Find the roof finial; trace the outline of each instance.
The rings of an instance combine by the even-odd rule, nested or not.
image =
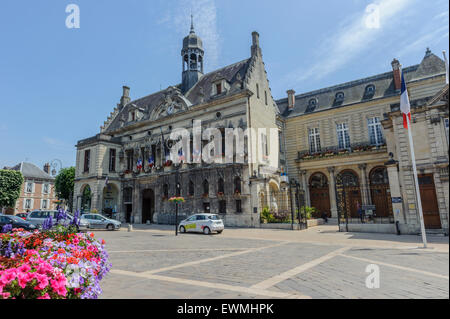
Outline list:
[[[195,33],[194,28],[193,20],[193,16],[191,13],[191,28],[190,33]]]

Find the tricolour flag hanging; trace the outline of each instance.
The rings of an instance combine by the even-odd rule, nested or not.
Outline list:
[[[400,105],[400,109],[402,113],[403,117],[403,125],[405,129],[408,129],[408,121],[407,117],[409,118],[409,122],[411,122],[411,116],[410,103],[405,81],[403,72],[402,71],[401,80],[401,90]]]
[[[137,169],[140,170],[142,169],[142,160],[140,159],[138,159],[137,164]]]
[[[151,166],[151,169],[154,165],[154,160],[153,155],[151,155],[148,160],[148,164],[150,168]]]

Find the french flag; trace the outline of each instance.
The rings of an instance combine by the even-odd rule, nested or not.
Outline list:
[[[140,170],[142,169],[142,160],[140,159],[138,159],[137,164],[137,169]]]
[[[410,123],[411,121],[411,116],[410,103],[407,90],[403,72],[402,71],[401,82],[401,90],[400,105],[400,109],[402,113],[403,117],[403,125],[405,129],[408,129],[408,118]]]

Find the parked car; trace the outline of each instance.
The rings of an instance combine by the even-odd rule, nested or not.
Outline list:
[[[105,217],[99,214],[83,214],[80,220],[88,223],[90,229],[100,229],[115,230],[120,229],[121,225],[121,222],[108,218]]]
[[[56,222],[58,211],[32,211],[27,217],[27,221],[35,225],[36,227],[41,228],[45,220],[50,216],[52,217],[54,223]],[[60,220],[60,224],[66,225],[70,224],[74,217],[70,214],[66,214],[66,216],[65,220]],[[80,218],[78,228],[80,231],[84,231],[88,229],[88,223],[84,221]]]
[[[29,231],[34,231],[37,227],[33,224],[17,216],[13,215],[0,215],[0,228],[1,228],[6,225],[11,224],[13,229],[14,228],[22,228]]]
[[[196,214],[180,222],[179,229],[181,233],[190,232],[201,232],[207,235],[213,232],[222,233],[224,229],[224,224],[218,215],[214,214]]]
[[[29,213],[19,213],[14,216],[17,216],[23,219],[23,220],[27,220],[26,219]]]

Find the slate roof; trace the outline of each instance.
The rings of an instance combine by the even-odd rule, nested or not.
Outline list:
[[[393,71],[388,72],[354,81],[344,83],[326,88],[301,94],[295,96],[295,106],[293,110],[288,110],[287,98],[279,99],[276,103],[282,116],[287,118],[312,113],[314,113],[330,109],[381,98],[385,98],[390,96],[399,95],[399,92],[394,89]],[[409,82],[436,75],[445,73],[445,62],[428,50],[425,56],[420,64],[404,68],[403,71],[405,77],[405,81]],[[366,87],[369,85],[375,85],[375,92],[371,95],[366,95]],[[316,106],[312,111],[308,110],[309,102],[314,99],[316,102]],[[344,98],[341,102],[335,98],[338,91],[344,93]]]
[[[54,177],[53,177],[45,172],[34,164],[25,162],[22,162],[12,167],[4,167],[4,169],[20,171],[25,178],[34,178],[48,180],[54,180]]]
[[[195,85],[185,94],[184,98],[186,99],[194,106],[198,104],[212,100],[211,92],[213,82],[217,79],[224,78],[230,85],[231,88],[236,82],[244,80],[251,59],[247,59],[203,75]],[[143,109],[145,114],[142,120],[148,120],[152,112],[161,102],[164,98],[165,94],[174,88],[181,89],[181,84],[177,85],[138,99],[130,102],[122,109],[112,121],[105,132],[110,132],[120,128],[120,120],[123,114],[128,114],[133,105]],[[125,126],[130,123],[125,123]]]

